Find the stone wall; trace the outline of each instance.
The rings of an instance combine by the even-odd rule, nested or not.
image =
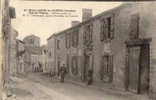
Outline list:
[[[156,69],[155,64],[155,46],[156,48],[155,41],[156,43],[155,34],[156,30],[155,30],[154,26],[156,26],[155,21],[156,15],[155,13],[151,13],[150,11],[154,11],[156,8],[156,3],[154,2],[146,3],[140,2],[142,3],[131,3],[123,5],[112,10],[107,11],[86,22],[84,22],[79,25],[74,27],[79,29],[79,43],[77,48],[72,47],[68,49],[66,49],[65,44],[66,43],[65,39],[66,33],[71,32],[73,28],[63,31],[65,32],[58,33],[58,35],[56,35],[56,38],[61,41],[60,44],[60,49],[56,49],[56,63],[59,59],[62,63],[62,61],[66,63],[67,57],[67,53],[70,57],[69,58],[70,62],[69,66],[71,66],[71,57],[74,55],[79,57],[79,61],[78,68],[80,73],[76,76],[75,77],[74,75],[75,79],[79,79],[82,75],[82,69],[84,65],[84,48],[83,41],[84,26],[88,23],[93,23],[93,47],[94,47],[92,55],[94,56],[93,69],[93,82],[101,82],[99,73],[101,65],[101,63],[100,63],[102,55],[104,55],[105,48],[107,48],[109,53],[110,52],[113,56],[113,80],[112,84],[117,88],[120,89],[125,90],[126,74],[126,46],[125,41],[129,40],[129,34],[131,30],[131,19],[132,15],[137,14],[139,14],[140,19],[139,20],[139,38],[152,38],[152,42],[150,44],[150,93],[154,95],[155,93],[156,95],[156,85],[155,87],[156,82],[156,78],[155,69]],[[112,14],[114,14],[115,21],[114,24],[114,37],[112,40],[105,42],[101,42],[100,37],[100,26],[101,18],[103,18],[107,17]],[[69,73],[72,77],[73,76],[70,70]],[[56,65],[57,67],[57,62]]]

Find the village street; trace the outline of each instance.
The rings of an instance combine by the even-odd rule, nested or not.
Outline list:
[[[116,92],[109,90],[104,91],[104,90],[93,89],[91,88],[81,86],[65,81],[65,83],[59,83],[59,81],[57,80],[53,80],[53,81],[48,77],[42,73],[34,73],[32,74],[28,74],[28,76],[26,78],[22,77],[12,77],[12,78],[14,81],[12,85],[12,92],[16,97],[13,99],[6,99],[9,100],[149,100],[146,96],[138,95],[130,94],[132,93],[127,94],[123,92]]]

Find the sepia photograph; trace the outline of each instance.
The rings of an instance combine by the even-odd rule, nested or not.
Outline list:
[[[0,60],[1,67],[0,71],[1,75],[1,100],[156,100],[156,1],[139,1],[141,2],[133,1],[129,2],[119,1],[113,1],[109,2],[103,1],[99,2],[95,1],[35,1],[9,0],[2,0],[1,5],[1,37],[0,48],[1,56]]]

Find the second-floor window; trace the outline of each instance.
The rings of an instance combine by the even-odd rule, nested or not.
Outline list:
[[[130,37],[131,39],[135,39],[139,38],[139,14],[135,14],[131,16],[130,25]]]
[[[85,26],[84,29],[84,44],[87,44],[91,42],[92,41],[93,29],[93,24],[89,24]]]
[[[66,33],[66,48],[70,48],[71,46],[71,37],[72,37],[70,32],[68,33]]]
[[[73,47],[77,47],[78,46],[79,38],[79,30],[77,29],[75,30],[73,30],[72,37],[72,45]]]
[[[114,37],[114,16],[110,16],[110,17],[103,18],[101,21],[101,27],[100,31],[101,29],[100,36],[101,41],[102,41],[110,39],[113,39]]]
[[[32,39],[30,39],[30,44],[34,44],[34,40]]]
[[[60,40],[57,40],[57,49],[60,49]]]

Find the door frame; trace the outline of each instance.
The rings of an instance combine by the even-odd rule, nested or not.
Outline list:
[[[128,92],[129,90],[129,56],[128,58],[129,48],[132,47],[140,47],[140,52],[141,50],[141,46],[144,45],[148,45],[149,47],[149,54],[150,52],[150,43],[152,40],[152,38],[148,38],[144,39],[141,39],[129,40],[125,42],[126,46],[126,65],[125,76],[126,74],[125,79],[125,88]],[[139,66],[139,80],[137,84],[138,84],[138,87],[137,94],[140,93],[140,80],[141,82],[140,77],[140,63]],[[149,55],[149,61],[150,59],[150,53]],[[149,70],[150,68],[150,62],[149,64]]]

